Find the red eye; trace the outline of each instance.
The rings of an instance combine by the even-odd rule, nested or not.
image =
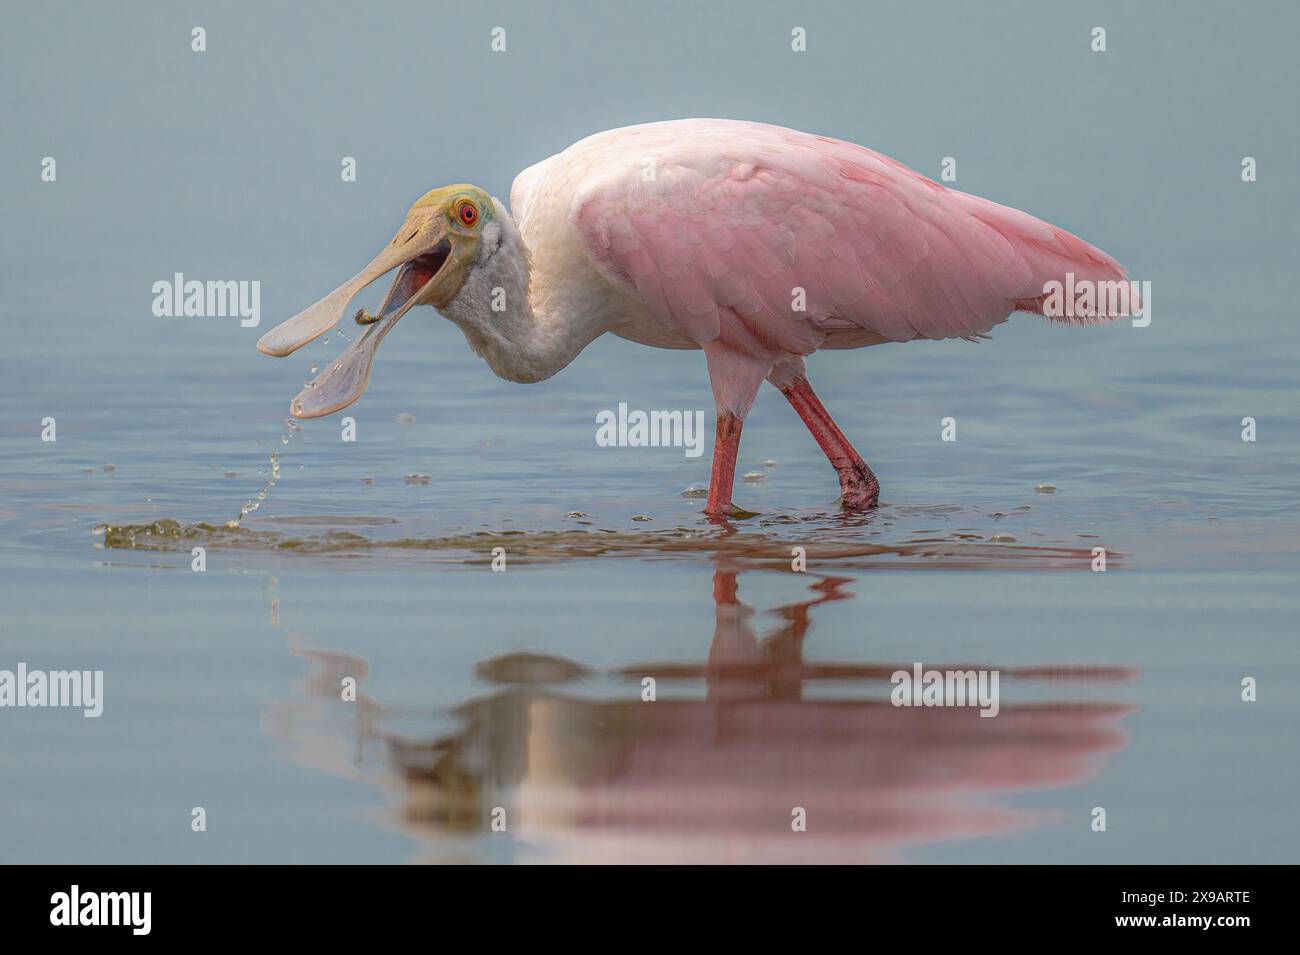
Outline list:
[[[472,227],[477,223],[479,215],[477,207],[471,202],[467,200],[461,203],[458,207],[457,212],[458,217],[464,225]]]

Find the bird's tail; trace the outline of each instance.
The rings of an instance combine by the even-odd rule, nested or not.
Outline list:
[[[1077,324],[1104,322],[1141,313],[1143,305],[1139,283],[1128,279],[1126,269],[1110,255],[1069,232],[1021,211],[973,196],[966,196],[972,203],[972,214],[996,230],[1015,248],[1032,273],[1025,295],[1015,300],[1015,309],[1043,315],[1054,321]]]

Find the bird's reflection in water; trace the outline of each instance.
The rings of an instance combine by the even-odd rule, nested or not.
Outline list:
[[[1062,817],[1061,809],[1029,810],[999,796],[1068,787],[1096,774],[1104,757],[1127,744],[1118,720],[1136,707],[1125,702],[1003,702],[996,718],[981,718],[977,707],[901,708],[889,703],[890,675],[911,663],[808,663],[803,650],[813,607],[849,597],[846,578],[815,577],[810,598],[773,609],[783,623],[761,639],[754,627],[754,610],[739,600],[737,570],[720,562],[713,577],[717,619],[707,661],[635,664],[600,673],[560,657],[516,653],[484,661],[476,670],[495,689],[445,714],[385,706],[359,691],[355,702],[339,701],[345,676],[364,684],[369,666],[358,657],[331,651],[295,649],[310,662],[305,686],[314,703],[279,705],[267,713],[270,730],[292,742],[298,759],[338,773],[378,780],[394,789],[401,826],[422,839],[419,861],[906,861],[906,847],[956,838],[1000,836]],[[1003,685],[1039,681],[1123,681],[1135,675],[1124,667],[999,667]],[[412,734],[409,725],[441,718],[444,729]],[[1087,825],[1086,807],[1073,807],[1071,825]],[[927,664],[928,669],[969,669],[973,664]],[[375,760],[375,741],[387,755]]]

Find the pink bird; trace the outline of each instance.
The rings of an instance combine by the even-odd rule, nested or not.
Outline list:
[[[478,187],[462,183],[433,190],[415,202],[393,241],[362,271],[317,303],[265,334],[257,345],[264,354],[285,356],[333,327],[359,289],[395,268],[399,270],[377,314],[356,313],[365,332],[294,400],[290,411],[301,418],[339,411],[364,393],[376,347],[412,306],[430,304],[461,328],[471,348],[503,379],[532,383],[554,375],[604,332],[660,348],[703,349],[716,403],[716,434],[706,514],[722,518],[737,512],[730,500],[743,421],[765,379],[786,397],[836,470],[845,509],[871,508],[878,502],[879,480],[813,392],[804,361],[813,352],[919,339],[978,338],[1019,310],[1070,322],[1101,321],[1127,314],[1099,305],[1061,310],[1046,307],[1049,283],[1117,283],[1126,277],[1121,264],[1074,235],[1020,211],[944,187],[888,157],[858,145],[770,125],[730,120],[692,119],[635,126],[598,133],[523,171],[512,185],[510,209]]]

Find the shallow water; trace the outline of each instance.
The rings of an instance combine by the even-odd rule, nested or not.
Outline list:
[[[253,351],[256,336],[362,264],[427,177],[452,181],[477,153],[379,170],[330,206],[327,185],[295,186],[304,164],[273,131],[284,115],[251,99],[243,105],[279,167],[221,202],[185,192],[186,181],[210,181],[234,155],[178,137],[164,153],[179,160],[136,178],[130,134],[100,128],[88,167],[119,169],[117,189],[16,187],[23,237],[5,222],[5,374],[0,377],[0,668],[103,669],[105,715],[91,721],[74,710],[0,710],[0,857],[5,861],[547,862],[560,861],[1244,862],[1297,860],[1298,587],[1296,380],[1300,343],[1289,294],[1295,184],[1208,185],[1204,151],[1235,157],[1241,132],[1227,115],[1207,126],[1149,100],[1161,141],[1182,149],[1176,168],[1096,154],[1019,153],[987,160],[1000,171],[958,185],[1034,209],[1099,240],[1156,287],[1152,326],[1064,329],[1021,315],[982,343],[918,343],[817,356],[810,365],[818,392],[882,479],[883,505],[869,516],[838,513],[834,475],[779,394],[765,391],[746,424],[738,472],[763,471],[761,483],[737,482],[736,501],[757,515],[719,527],[682,491],[708,481],[709,453],[596,447],[600,409],[712,408],[702,357],[602,339],[557,378],[531,387],[498,382],[434,312],[411,313],[381,351],[369,392],[352,409],[358,440],[342,442],[340,416],[308,422],[284,444],[288,399],[343,346],[336,334],[278,363]],[[264,279],[263,326],[241,330],[236,319],[154,319],[149,283],[178,270]],[[890,674],[915,664],[1000,670],[1001,713],[889,706]],[[973,157],[986,139],[939,96],[923,124],[903,103],[875,117],[895,155],[946,123]],[[800,123],[801,103],[831,111],[812,76],[782,78],[764,117],[873,141],[829,112]],[[1197,80],[1199,64],[1117,60],[1114,96]],[[108,232],[108,221],[130,224],[70,269],[52,253],[77,228]],[[114,82],[165,118],[174,95],[130,74]],[[1294,156],[1294,124],[1272,124],[1251,147]],[[345,92],[289,89],[314,122]],[[507,149],[479,177],[500,194],[519,160]],[[669,85],[682,95],[719,81],[687,63]],[[1025,105],[988,95],[980,110],[1011,125]],[[237,530],[225,525],[268,484],[273,451],[281,476]],[[577,136],[567,126],[532,136],[520,150],[562,146]],[[201,77],[186,76],[187,95],[225,102]],[[46,113],[18,111],[16,129],[34,138]],[[287,50],[295,23],[259,22]],[[759,113],[715,100],[684,112]],[[583,120],[594,129],[620,123],[603,105]],[[1008,88],[994,75],[963,78],[976,91]],[[207,809],[208,832],[190,832],[192,807]],[[1241,702],[1242,678],[1258,680],[1258,702]],[[631,75],[611,87],[628,98],[643,86]],[[43,417],[57,419],[57,442],[40,441]],[[1107,832],[1090,830],[1094,806],[1107,809]],[[1006,25],[971,24],[992,45]],[[359,684],[355,703],[338,698],[345,676]],[[1242,417],[1256,418],[1258,441],[1242,441]],[[956,418],[957,441],[940,441],[943,418]],[[791,832],[792,808],[806,810],[807,832]],[[310,222],[338,223],[313,246]],[[1055,73],[1034,96],[1063,96]],[[206,571],[191,571],[193,547],[206,549]],[[1231,237],[1211,249],[1205,223]],[[1138,17],[1130,30],[1166,31]]]
[[[693,361],[604,342],[529,404],[518,403],[430,320],[411,337],[441,337],[435,388],[416,353],[385,355],[384,375],[355,411],[362,441],[345,445],[333,420],[313,422],[284,446],[282,413],[259,379],[214,407],[206,393],[219,373],[199,355],[152,375],[151,388],[174,387],[164,414],[85,377],[62,384],[58,442],[42,447],[28,421],[4,434],[6,661],[105,670],[105,716],[91,722],[74,712],[8,711],[0,760],[8,783],[1,829],[7,859],[395,861],[790,860],[1282,860],[1295,856],[1289,794],[1296,784],[1295,621],[1296,526],[1287,495],[1295,449],[1271,440],[1242,448],[1237,423],[1210,407],[1209,368],[1184,367],[1161,387],[1125,373],[1125,329],[1084,330],[1071,356],[1089,348],[1092,384],[986,389],[985,377],[1013,380],[1026,363],[1050,361],[1060,336],[1025,320],[991,344],[896,347],[848,357],[881,366],[869,409],[847,402],[852,362],[833,355],[823,392],[874,454],[887,502],[871,516],[840,516],[832,474],[775,394],[763,398],[746,431],[745,457],[776,460],[761,485],[738,485],[737,498],[759,516],[716,527],[680,491],[705,479],[707,462],[671,449],[596,449],[589,383],[618,376],[631,399],[652,395],[659,376]],[[919,660],[928,667],[991,666],[1001,671],[1001,713],[890,707],[890,674]],[[968,385],[955,446],[937,441],[943,399],[926,398],[925,376]],[[1280,407],[1267,366],[1240,347],[1241,388],[1255,405]],[[265,481],[269,453],[279,448],[282,478],[237,531],[223,525]],[[192,806],[207,808],[211,838],[186,839]],[[1259,703],[1238,701],[1242,676],[1259,679]],[[790,807],[808,811],[808,832],[791,839]],[[1107,807],[1109,833],[1088,830],[1092,807]],[[339,700],[344,675],[359,679],[358,702]],[[207,572],[190,571],[192,546],[207,548]],[[490,811],[506,808],[509,832],[492,833]],[[791,571],[792,547],[806,549],[807,573]],[[658,700],[641,702],[643,678],[657,679]],[[1107,548],[1107,572],[1092,571],[1094,546]],[[506,571],[491,570],[493,547],[505,547]]]

